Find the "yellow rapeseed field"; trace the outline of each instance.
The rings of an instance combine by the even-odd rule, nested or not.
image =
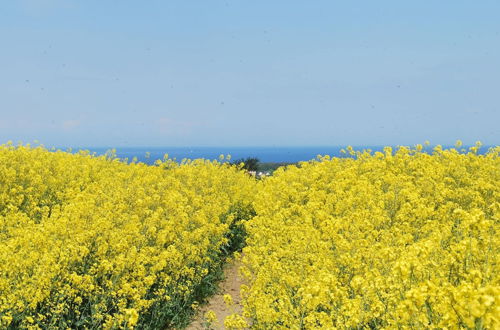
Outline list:
[[[196,300],[208,287],[213,286],[214,272],[220,265],[223,252],[230,248],[231,230],[238,227],[237,221],[254,195],[255,181],[235,167],[214,161],[186,161],[180,164],[167,160],[151,166],[140,163],[127,164],[110,156],[94,157],[86,152],[75,154],[64,152],[50,152],[42,147],[18,146],[7,144],[0,147],[0,328],[130,328],[136,326],[143,328],[159,328],[182,324],[182,317],[197,304]]]
[[[247,246],[243,251],[243,273],[248,277],[248,286],[243,286],[244,311],[242,316],[233,315],[225,321],[228,326],[243,327],[248,322],[256,329],[366,328],[405,329],[441,328],[500,329],[500,148],[496,147],[483,156],[478,154],[479,143],[466,152],[458,144],[455,149],[444,150],[438,146],[430,154],[422,152],[422,145],[411,148],[402,147],[397,150],[386,147],[383,153],[355,152],[349,147],[344,158],[321,157],[317,160],[279,170],[273,176],[259,183],[259,192],[254,203],[257,216],[247,223]]]
[[[226,257],[241,246],[246,234],[242,272],[248,281],[241,291],[243,298],[243,313],[230,315],[224,322],[227,328],[284,329],[381,328],[500,329],[500,146],[478,155],[479,144],[467,150],[435,148],[431,153],[423,152],[423,146],[393,150],[389,146],[382,152],[356,152],[350,146],[341,158],[320,157],[315,160],[277,170],[272,177],[257,181],[235,166],[215,161],[199,160],[177,163],[166,158],[152,166],[136,162],[126,163],[115,158],[112,153],[98,157],[85,152],[75,154],[28,146],[7,144],[0,147],[0,328],[70,328],[93,329],[147,328],[155,329],[185,326],[201,299],[213,291]]]

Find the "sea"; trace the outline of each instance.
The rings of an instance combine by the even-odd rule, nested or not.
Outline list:
[[[264,146],[266,147],[122,147],[115,148],[117,157],[121,159],[128,159],[130,162],[135,156],[139,162],[152,164],[159,159],[163,159],[167,153],[169,158],[179,162],[185,159],[200,159],[200,158],[212,160],[217,159],[222,155],[226,156],[230,155],[231,161],[250,157],[255,158],[264,163],[293,163],[315,159],[319,155],[323,156],[328,155],[332,157],[342,157],[346,156],[340,151],[346,146],[316,146],[298,147]],[[72,148],[73,153],[79,150],[87,150],[98,155],[102,155],[114,148],[110,147],[86,147],[82,148]],[[370,149],[374,152],[383,150],[384,146],[353,146],[354,150]],[[490,146],[483,146],[480,150],[480,154],[486,152]],[[432,147],[427,147],[427,151],[432,151]],[[468,145],[463,147],[468,150]],[[442,148],[448,148],[446,145]]]

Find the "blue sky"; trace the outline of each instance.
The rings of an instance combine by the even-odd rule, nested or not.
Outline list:
[[[20,0],[0,1],[0,144],[8,140],[29,142],[36,139],[49,146],[272,146],[414,144],[429,140],[433,143],[449,144],[460,138],[466,143],[500,144],[500,1],[215,1],[168,1]]]

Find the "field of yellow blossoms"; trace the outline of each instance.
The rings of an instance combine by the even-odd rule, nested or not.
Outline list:
[[[232,230],[245,212],[245,206],[254,195],[255,181],[239,170],[226,164],[201,160],[184,162],[180,165],[168,160],[149,166],[139,163],[127,164],[108,156],[94,157],[84,152],[75,155],[67,152],[50,152],[41,147],[16,146],[9,144],[0,147],[0,328],[86,328],[90,329],[139,327],[156,329],[182,324],[187,313],[195,307],[200,296],[212,286],[224,252],[229,248]]]
[[[236,327],[251,323],[255,329],[285,328],[298,329],[324,328],[447,329],[500,329],[500,146],[483,155],[477,153],[480,143],[466,151],[458,144],[455,149],[443,150],[439,146],[425,154],[421,145],[411,148],[402,147],[396,150],[386,147],[382,153],[356,152],[349,147],[345,157],[332,159],[325,157],[275,172],[274,176],[260,182],[254,205],[257,216],[247,223],[247,245],[243,251],[244,273],[248,279],[248,286],[243,286],[244,315],[233,315],[227,324]]]
[[[112,153],[97,157],[86,152],[72,153],[47,150],[40,146],[6,144],[0,147],[0,328],[160,329],[185,326],[199,302],[212,292],[225,259],[244,244],[241,271],[247,283],[242,287],[243,313],[230,315],[224,322],[227,328],[281,329],[441,328],[500,329],[500,146],[479,155],[480,144],[465,151],[458,143],[455,149],[434,148],[431,152],[423,152],[423,146],[392,148],[386,147],[383,152],[355,151],[349,147],[341,158],[324,157],[277,170],[273,176],[257,180],[226,162],[199,160],[177,163],[167,158],[152,165],[117,160]]]

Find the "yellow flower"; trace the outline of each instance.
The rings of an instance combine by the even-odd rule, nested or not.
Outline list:
[[[185,303],[207,275],[207,271],[221,262],[219,255],[228,243],[231,228],[246,219],[234,215],[249,207],[255,193],[256,181],[233,166],[214,161],[201,160],[185,161],[181,164],[167,158],[153,166],[135,162],[127,163],[117,159],[114,151],[98,157],[88,152],[69,153],[55,150],[51,152],[41,147],[0,145],[0,293],[1,327],[7,327],[14,318],[25,328],[31,323],[42,328],[63,327],[94,327],[115,328],[141,326],[139,316],[152,308],[163,308],[167,305],[186,309]]]
[[[237,314],[232,314],[228,316],[227,316],[224,321],[224,325],[226,329],[244,329],[248,328],[248,324],[245,319],[241,316]]]
[[[213,324],[217,322],[217,317],[215,312],[211,310],[208,310],[204,315],[204,316],[206,320],[209,324]]]
[[[223,297],[225,304],[229,307],[233,305],[234,303],[231,295],[227,294],[224,294]]]
[[[254,328],[333,328],[338,327],[367,328],[456,328],[463,324],[472,327],[477,323],[486,328],[498,328],[500,268],[498,248],[500,241],[500,213],[498,200],[500,196],[500,147],[493,148],[486,155],[478,155],[479,143],[468,155],[437,146],[432,154],[422,152],[423,147],[384,148],[384,153],[361,152],[346,148],[355,158],[323,158],[279,171],[267,180],[260,182],[254,204],[258,215],[246,223],[247,244],[242,253],[243,266],[241,272],[247,278],[248,286],[242,287],[243,315],[252,320]]]

